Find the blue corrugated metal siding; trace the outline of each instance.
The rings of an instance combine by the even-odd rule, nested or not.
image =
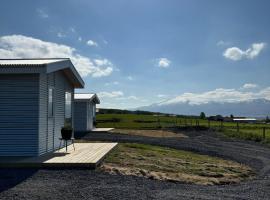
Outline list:
[[[41,154],[52,151],[58,148],[60,142],[59,138],[61,137],[61,129],[64,125],[65,111],[65,91],[70,91],[72,94],[72,98],[73,100],[74,89],[72,85],[68,81],[66,77],[62,71],[57,71],[46,75],[46,77],[42,82],[42,77],[39,81],[43,84],[40,84],[40,117],[39,130],[40,134],[39,139],[39,153]],[[54,116],[48,118],[48,89],[51,85],[54,89]]]
[[[47,151],[50,152],[54,150],[54,116],[52,117],[48,117],[48,114],[47,116],[48,124],[47,131],[48,129],[47,138]],[[47,75],[48,85],[46,92],[48,93],[49,86],[50,87],[55,87],[55,80],[54,73],[51,73]],[[54,114],[55,116],[55,103],[54,105]],[[48,101],[48,94],[46,100]],[[47,106],[47,112],[48,110],[48,104]],[[55,89],[54,91],[54,96],[55,94]]]
[[[37,147],[38,149],[38,120],[39,78],[39,74],[0,74],[0,156],[34,156],[38,154]]]
[[[88,113],[88,130],[92,130],[93,128],[93,117],[94,119],[93,112],[93,107],[96,105],[92,102],[89,102]]]
[[[39,155],[46,153],[48,150],[48,141],[47,143],[48,137],[48,123],[47,116],[48,96],[48,84],[47,75],[46,73],[42,73],[40,74],[39,87],[40,90],[39,95]]]
[[[74,116],[74,124],[75,130],[77,133],[80,132],[84,132],[92,130],[94,128],[93,124],[94,116],[93,109],[95,108],[95,104],[93,102],[87,101],[89,102],[83,101],[75,101],[74,104],[75,105],[74,108],[75,109]]]
[[[87,102],[81,102],[75,101],[74,104],[74,128],[75,132],[86,131],[87,129]]]
[[[55,115],[54,134],[54,147],[56,150],[59,146],[60,141],[59,139],[61,136],[61,129],[64,125],[65,115],[65,92],[68,91],[72,93],[72,97],[73,97],[74,91],[73,87],[71,85],[68,81],[66,77],[63,73],[62,71],[58,71],[56,72],[55,73]]]

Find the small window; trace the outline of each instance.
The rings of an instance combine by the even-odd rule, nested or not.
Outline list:
[[[48,115],[49,117],[53,117],[54,113],[54,90],[53,88],[49,88],[48,101]]]
[[[72,124],[72,97],[71,92],[65,92],[65,125],[67,125],[71,126]]]

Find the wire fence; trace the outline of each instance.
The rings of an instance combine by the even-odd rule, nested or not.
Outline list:
[[[224,132],[226,135],[238,137],[245,139],[259,141],[270,141],[270,125],[261,123],[244,123],[228,121],[217,121],[205,119],[193,118],[184,118],[163,116],[143,115],[113,115],[99,115],[97,122],[97,127],[106,128],[110,127],[114,128],[131,129],[151,129],[172,128],[176,128],[180,129],[182,128],[186,129],[203,130],[209,129]]]
[[[191,119],[176,119],[173,121],[163,121],[159,119],[158,119],[156,123],[157,128],[183,128],[181,127],[188,128],[194,128],[199,130],[202,129],[212,129],[225,132],[229,135],[233,135],[237,134],[243,138],[249,138],[256,141],[269,140],[270,142],[270,126],[267,124],[246,123],[242,122],[243,123],[237,122],[233,122],[215,121],[211,120]]]

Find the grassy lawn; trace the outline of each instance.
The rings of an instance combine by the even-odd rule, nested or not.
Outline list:
[[[248,167],[232,161],[224,160],[219,158],[196,154],[191,152],[162,147],[142,144],[128,143],[124,144],[119,144],[106,158],[101,167],[101,170],[114,174],[132,175],[144,177],[153,179],[162,180],[181,182],[200,184],[206,185],[223,184],[236,183],[251,178],[255,173]]]
[[[98,121],[97,127],[106,128],[110,127],[120,129],[153,129],[173,127],[177,126],[178,127],[186,127],[184,126],[195,127],[196,125],[196,121],[198,121],[200,126],[208,127],[209,125],[207,120],[188,118],[169,116],[161,116],[137,114],[97,114],[97,123]],[[226,122],[222,123],[217,121],[211,121],[210,124],[211,129],[215,129],[222,132],[226,135],[230,137],[235,137],[244,139],[249,140],[259,141],[270,142],[270,124],[245,124],[243,123],[239,124],[239,133],[237,130],[237,124],[233,122]],[[263,138],[263,133],[262,128],[266,126],[265,138]],[[222,124],[222,129],[220,128]]]

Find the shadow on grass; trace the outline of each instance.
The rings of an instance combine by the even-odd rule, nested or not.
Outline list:
[[[2,192],[11,188],[17,185],[25,180],[30,177],[38,171],[38,169],[8,169],[2,168],[4,169],[0,169],[0,192]]]

